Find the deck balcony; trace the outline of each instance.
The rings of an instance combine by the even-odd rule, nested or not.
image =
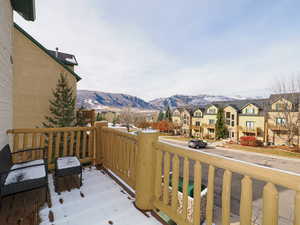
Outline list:
[[[239,126],[239,131],[245,133],[250,133],[255,135],[256,137],[259,132],[259,128],[257,127],[253,127]]]
[[[54,158],[60,156],[77,156],[85,166],[83,177],[83,186],[78,189],[76,185],[76,177],[71,177],[61,181],[62,190],[55,192],[53,186],[53,176],[49,175],[51,202],[47,205],[37,201],[43,197],[42,192],[21,193],[16,196],[8,197],[3,200],[0,212],[0,224],[16,224],[29,225],[42,224],[71,225],[118,224],[126,225],[133,224],[159,224],[159,214],[181,225],[200,225],[204,220],[207,225],[218,224],[262,224],[266,225],[287,224],[300,225],[300,175],[227,158],[166,143],[158,140],[158,133],[148,131],[132,134],[107,127],[107,122],[96,122],[95,126],[83,128],[55,128],[17,129],[7,131],[12,141],[12,151],[39,146],[45,146],[48,150],[48,157],[49,169],[53,168]],[[285,196],[287,192],[291,193],[292,199],[288,205],[282,205],[281,199]],[[288,222],[282,219],[288,207],[290,209]],[[22,160],[33,155],[25,155],[16,160]],[[208,192],[203,196],[203,184]],[[181,193],[178,185],[182,180]],[[192,183],[194,189],[189,189]]]

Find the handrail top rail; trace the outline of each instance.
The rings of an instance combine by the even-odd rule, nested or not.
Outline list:
[[[126,137],[130,139],[132,139],[136,141],[138,140],[138,136],[133,134],[128,133],[120,130],[118,130],[115,128],[106,127],[102,127],[101,129],[106,132],[109,132],[117,134],[117,135]]]
[[[295,173],[290,171],[286,171],[275,168],[270,168],[259,165],[253,163],[230,158],[211,153],[196,151],[197,150],[188,149],[187,147],[179,146],[175,144],[169,143],[162,141],[157,141],[153,143],[153,144],[156,149],[175,154],[182,157],[186,157],[191,160],[196,160],[206,164],[215,166],[222,169],[231,171],[232,172],[259,180],[273,183],[296,191],[300,191],[300,174]]]
[[[93,130],[96,128],[94,127],[62,127],[58,128],[23,128],[11,129],[7,130],[7,134],[12,134],[29,133],[47,133],[58,132],[83,131],[88,131]]]

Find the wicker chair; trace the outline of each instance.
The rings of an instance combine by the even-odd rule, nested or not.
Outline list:
[[[48,173],[46,148],[40,148],[21,150],[17,152],[12,153],[8,144],[0,152],[0,208],[1,206],[1,201],[3,197],[35,189],[42,188],[46,188],[46,201],[48,201],[49,190],[48,183]],[[37,160],[32,160],[20,163],[14,164],[12,160],[12,156],[18,154],[28,152],[32,152],[35,151],[43,151],[43,159]]]

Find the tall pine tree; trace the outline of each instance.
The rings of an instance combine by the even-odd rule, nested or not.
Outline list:
[[[159,121],[157,122],[161,121],[165,119],[165,115],[163,111],[160,111],[158,117],[157,121]]]
[[[165,118],[168,122],[172,122],[172,115],[170,107],[168,106],[166,110],[165,117]]]
[[[220,109],[219,107],[217,115],[217,120],[215,126],[216,134],[215,132],[216,138],[216,139],[227,138],[228,136],[228,130],[225,123],[224,111],[221,107]]]
[[[55,90],[53,90],[53,99],[49,101],[50,105],[49,108],[51,115],[45,117],[46,121],[43,124],[44,127],[71,127],[76,125],[75,106],[75,97],[74,97],[72,88],[68,85],[67,79],[65,75],[61,73]]]

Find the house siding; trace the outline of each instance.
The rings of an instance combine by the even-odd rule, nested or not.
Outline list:
[[[45,116],[49,115],[49,100],[53,98],[53,92],[51,91],[55,89],[61,72],[67,76],[69,86],[73,88],[74,95],[76,96],[76,87],[77,83],[76,79],[73,75],[36,45],[22,33],[18,29],[14,28],[14,39],[13,43],[14,49],[14,57],[15,61],[14,66],[14,79],[13,86],[14,90],[13,95],[13,107],[14,111],[13,118],[13,128],[26,128],[41,127],[43,122],[45,122]]]
[[[8,144],[8,137],[5,132],[12,127],[12,90],[13,76],[11,60],[10,59],[12,55],[12,38],[13,16],[12,9],[10,3],[10,1],[6,0],[0,0],[0,31],[1,29],[0,36],[0,151],[4,145]]]

